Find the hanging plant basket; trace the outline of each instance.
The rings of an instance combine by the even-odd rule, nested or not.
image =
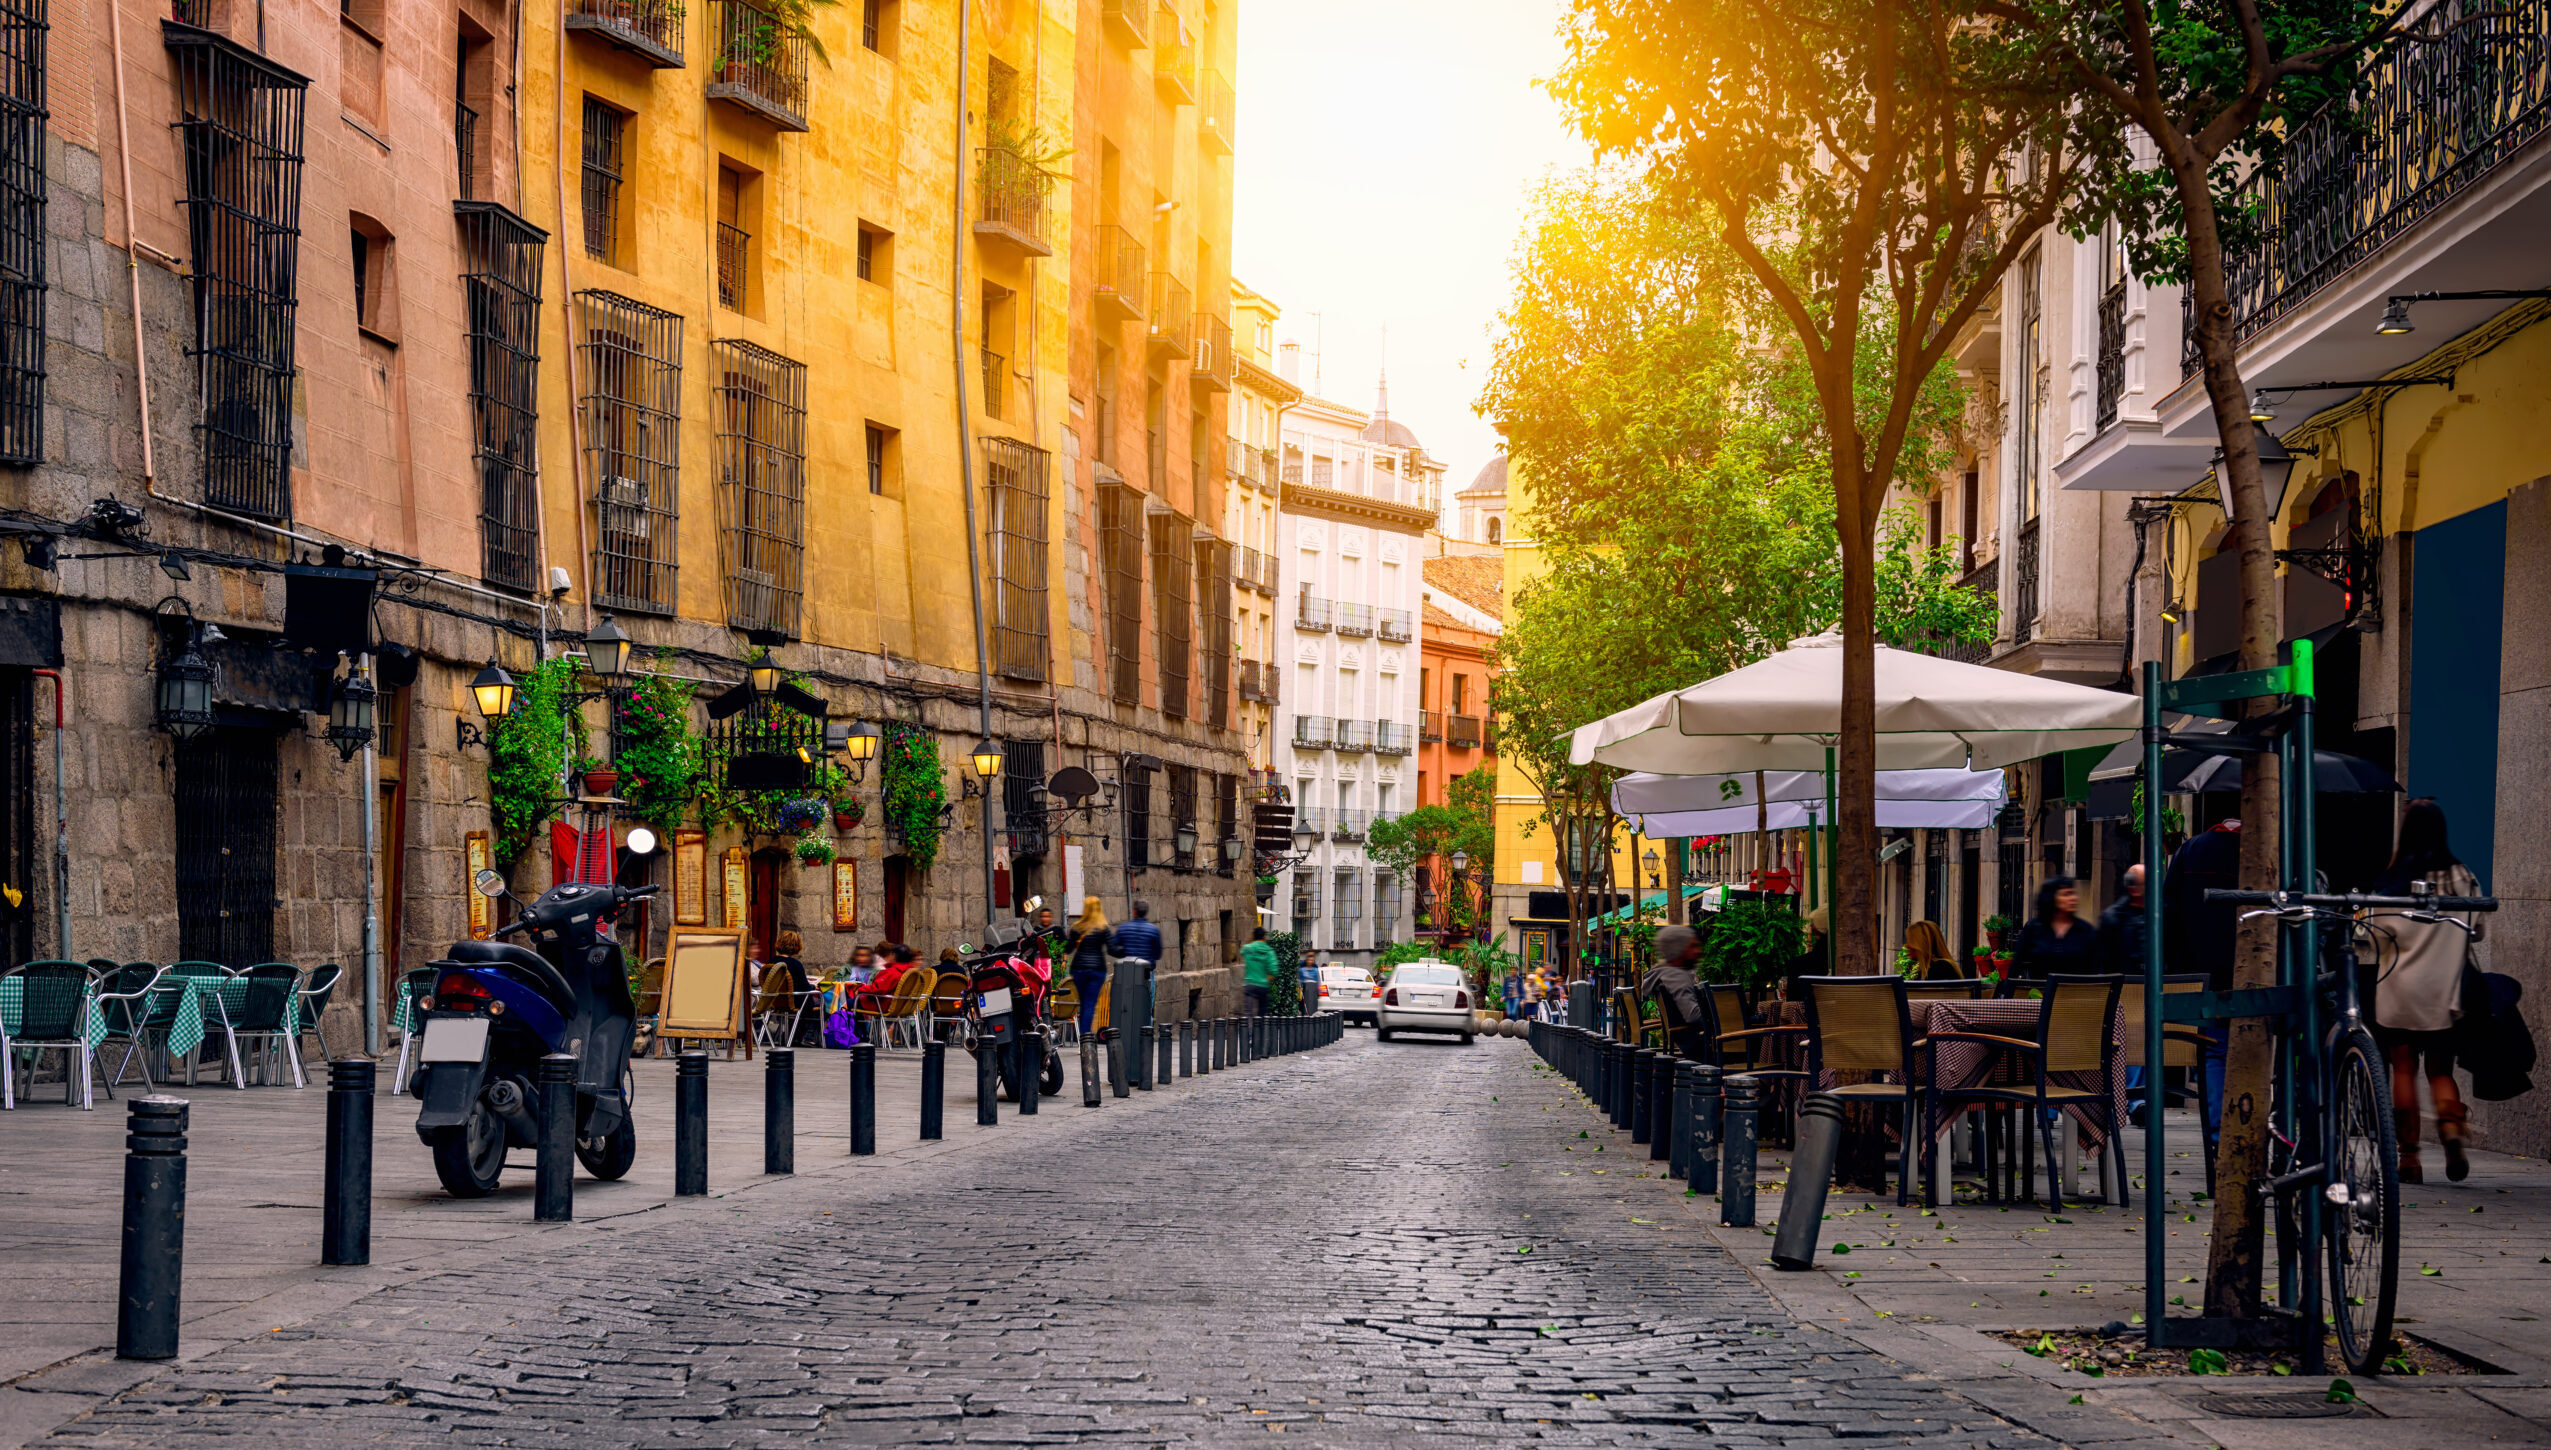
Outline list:
[[[857,828],[864,820],[865,808],[864,803],[856,800],[836,801],[833,808],[833,819],[836,830],[845,832]]]
[[[836,852],[831,842],[821,837],[808,837],[798,841],[794,852],[800,864],[809,867],[820,867],[829,865],[835,858]]]

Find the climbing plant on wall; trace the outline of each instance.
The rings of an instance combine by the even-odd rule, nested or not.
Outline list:
[[[489,777],[494,853],[499,867],[508,870],[532,845],[538,828],[551,815],[562,792],[562,778],[571,744],[580,757],[585,749],[585,733],[581,720],[565,708],[563,695],[571,688],[579,661],[563,657],[541,663],[517,678],[514,710],[488,724]]]
[[[631,803],[631,814],[665,834],[680,824],[701,791],[703,736],[692,723],[693,688],[669,675],[641,673],[635,686],[615,703],[617,739],[612,763],[621,771],[620,795]]]
[[[904,852],[915,869],[927,871],[935,861],[941,838],[940,811],[945,802],[945,788],[938,744],[930,732],[906,722],[889,722],[884,726],[880,795],[886,826],[903,842]]]

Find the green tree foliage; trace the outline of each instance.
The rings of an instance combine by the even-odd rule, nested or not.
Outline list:
[[[1447,785],[1446,802],[1420,807],[1392,821],[1376,821],[1367,832],[1367,856],[1404,879],[1412,879],[1420,863],[1433,859],[1447,864],[1456,851],[1467,855],[1471,872],[1484,872],[1492,881],[1495,849],[1494,770],[1484,765],[1455,778]],[[1439,923],[1459,933],[1468,933],[1478,916],[1474,890],[1446,883],[1438,887]]]

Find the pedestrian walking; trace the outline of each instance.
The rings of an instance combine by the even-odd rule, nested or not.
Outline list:
[[[2145,869],[2140,863],[2129,866],[2121,877],[2122,895],[2101,914],[2096,944],[2100,973],[2128,976],[2132,981],[2143,981],[2147,968],[2146,958],[2149,935]],[[2133,1095],[2141,1090],[2145,1069],[2138,1064],[2126,1067],[2129,1115],[2139,1121],[2143,1103]]]
[[[1244,971],[1244,1016],[1263,1016],[1267,1012],[1271,985],[1281,967],[1276,951],[1266,940],[1267,934],[1265,927],[1253,928],[1252,939],[1240,949]]]
[[[1670,924],[1658,930],[1654,944],[1654,963],[1640,979],[1640,992],[1662,1005],[1666,1043],[1679,1057],[1698,1058],[1705,1017],[1700,985],[1695,970],[1701,951],[1700,935],[1687,924]]]
[[[2022,927],[2017,940],[2012,979],[2040,981],[2053,974],[2089,974],[2100,964],[2097,928],[2079,916],[2080,894],[2077,880],[2068,876],[2053,876],[2043,882],[2037,894],[2034,914]]]
[[[2233,982],[2238,906],[2206,900],[2207,890],[2239,888],[2241,820],[2228,817],[2190,839],[2175,853],[2163,881],[2165,966],[2170,971],[2205,974],[2211,992],[2229,991]],[[2200,1025],[2204,1038],[2204,1113],[2209,1142],[2220,1127],[2228,1025],[2218,1019]]]
[[[1110,934],[1109,949],[1112,955],[1119,958],[1136,958],[1157,964],[1161,958],[1163,939],[1158,927],[1148,917],[1149,903],[1138,899],[1132,905],[1133,919],[1117,925]]]
[[[2463,977],[2481,936],[2479,922],[2467,913],[2458,918],[2472,924],[2471,932],[2444,920],[2421,922],[2399,912],[2369,913],[2366,925],[2372,939],[2375,980],[2372,1002],[2374,1031],[2389,1055],[2401,1182],[2422,1183],[2418,1081],[2422,1071],[2430,1087],[2448,1179],[2459,1182],[2468,1175],[2467,1112],[2454,1076],[2454,1028],[2466,1010],[2486,1006],[2463,1001]],[[2407,895],[2420,889],[2448,896],[2479,896],[2483,888],[2472,871],[2451,852],[2445,815],[2433,798],[2409,800],[2404,812],[2395,856],[2376,884],[2379,895]]]
[[[1091,895],[1084,898],[1081,914],[1073,921],[1066,944],[1069,970],[1078,1003],[1077,1028],[1084,1037],[1093,1030],[1094,1018],[1108,974],[1107,950],[1110,927],[1098,896]]]

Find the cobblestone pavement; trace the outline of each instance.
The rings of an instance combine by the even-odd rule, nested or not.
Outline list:
[[[1517,1042],[1379,1044],[1357,1032],[1341,1045],[1198,1080],[1094,1114],[1065,1101],[977,1152],[814,1176],[734,1201],[697,1201],[494,1247],[483,1265],[433,1272],[142,1381],[41,1443],[168,1447],[253,1438],[262,1445],[1228,1444],[1287,1440],[1404,1446],[1454,1443],[2027,1446],[2052,1443],[1841,1336],[1795,1323],[1691,1224],[1636,1217],[1629,1185],[1556,1150],[1583,1111]],[[2138,1434],[2122,1416],[2074,1444]]]

